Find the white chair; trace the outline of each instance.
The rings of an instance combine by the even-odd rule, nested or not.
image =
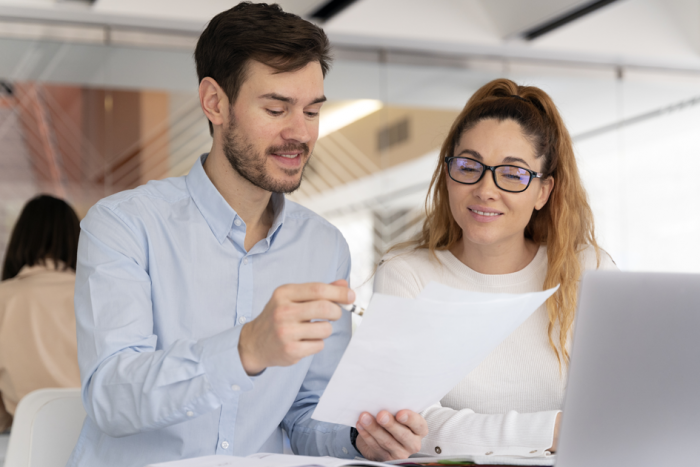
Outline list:
[[[80,389],[52,389],[35,390],[24,397],[19,403],[15,413],[4,467],[64,467],[78,439],[86,413],[82,404]]]

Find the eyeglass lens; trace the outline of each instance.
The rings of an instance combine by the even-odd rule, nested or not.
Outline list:
[[[505,165],[495,168],[495,182],[498,187],[504,190],[516,192],[525,190],[530,182],[531,174],[524,169],[514,166]],[[468,184],[476,183],[480,178],[485,169],[483,165],[477,161],[464,158],[456,158],[451,160],[449,166],[450,176],[457,181]]]

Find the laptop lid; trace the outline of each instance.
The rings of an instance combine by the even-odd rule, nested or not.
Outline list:
[[[571,353],[572,357],[563,411],[559,446],[556,467],[626,466],[700,465],[700,329],[700,274],[635,273],[612,271],[593,271],[585,274],[580,290],[578,312]]]

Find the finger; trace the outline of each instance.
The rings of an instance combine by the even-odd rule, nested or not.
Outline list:
[[[425,435],[419,435],[413,432],[410,428],[393,417],[386,411],[381,411],[377,416],[378,423],[401,445],[403,449],[407,451],[409,455],[419,451],[421,447],[422,437]],[[423,419],[419,415],[409,411],[404,411],[409,413],[402,413],[401,418],[409,423],[410,414],[414,415],[419,419]],[[416,420],[410,420],[417,424]]]
[[[356,442],[358,449],[364,457],[370,460],[381,461],[387,461],[392,459],[391,454],[382,448],[372,436],[363,427],[359,421],[356,426],[360,438]]]
[[[299,312],[298,317],[299,321],[303,321],[308,322],[314,320],[327,320],[334,321],[340,319],[342,316],[342,309],[335,303],[324,300],[319,300],[295,304],[294,306],[299,308]]]
[[[367,433],[371,435],[380,447],[389,453],[392,459],[400,459],[407,458],[410,453],[404,447],[399,441],[373,418],[368,414],[363,414],[360,418],[360,422]],[[394,416],[383,410],[380,414],[383,424],[390,423],[384,418],[387,417],[392,420]],[[409,433],[408,428],[400,426],[402,429]]]
[[[317,353],[324,349],[324,340],[309,340],[307,341],[300,341],[295,343],[290,349],[288,353],[290,359],[289,364],[293,364],[306,357]]]
[[[336,285],[340,286],[349,287],[349,286],[348,282],[344,279],[340,279],[331,283],[331,285]]]
[[[275,290],[274,295],[279,299],[286,301],[299,302],[303,302],[321,300],[326,300],[332,302],[347,304],[352,303],[355,299],[355,293],[345,285],[338,285],[319,283],[292,284],[282,286]]]
[[[318,322],[306,323],[301,323],[298,327],[296,338],[301,341],[308,340],[322,340],[331,336],[333,332],[333,327],[331,323],[327,321],[316,321]]]
[[[396,421],[406,426],[415,434],[421,437],[425,437],[428,433],[428,426],[426,420],[420,415],[410,410],[404,409],[396,413]]]

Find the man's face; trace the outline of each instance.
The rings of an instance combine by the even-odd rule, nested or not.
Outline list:
[[[293,72],[276,73],[274,69],[254,60],[248,63],[247,77],[231,110],[231,118],[228,126],[223,133],[223,150],[233,169],[254,185],[267,191],[288,193],[297,189],[300,185],[303,171],[318,137],[319,114],[321,106],[325,99],[323,92],[323,75],[319,62],[311,62],[301,69]]]

